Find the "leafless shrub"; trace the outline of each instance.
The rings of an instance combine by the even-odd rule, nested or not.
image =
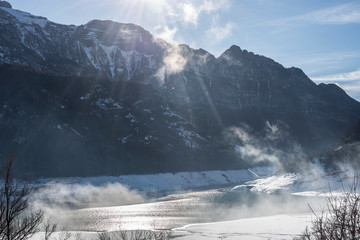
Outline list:
[[[102,233],[98,234],[98,240],[169,240],[171,235],[171,231],[169,230],[154,231],[146,230],[142,230],[128,231],[122,230],[120,231],[108,233]]]
[[[360,239],[360,196],[357,192],[358,182],[358,177],[354,177],[352,184],[349,191],[345,191],[343,187],[343,194],[339,195],[330,194],[326,199],[326,206],[322,210],[320,214],[317,214],[311,209],[315,217],[311,227],[307,227],[300,237],[295,239],[304,240],[356,240]]]
[[[51,219],[49,218],[45,224],[44,222],[42,229],[44,232],[44,240],[50,240],[51,235],[55,232],[57,228],[57,224],[53,224],[51,223]]]
[[[99,233],[98,236],[98,240],[111,240],[111,238],[109,234],[110,233]]]
[[[43,220],[43,213],[41,210],[35,211],[29,211],[28,196],[30,192],[30,188],[27,182],[20,182],[13,179],[12,172],[14,160],[14,156],[9,156],[7,160],[3,164],[1,170],[2,175],[0,193],[0,239],[9,240],[23,240],[27,239],[33,235]]]
[[[71,238],[72,236],[71,232],[67,231],[64,229],[58,233],[58,240],[67,240]]]

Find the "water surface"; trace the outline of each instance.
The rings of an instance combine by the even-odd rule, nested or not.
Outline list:
[[[286,193],[278,194],[262,194],[245,191],[234,192],[227,188],[216,189],[169,194],[165,196],[152,199],[145,203],[121,206],[105,206],[93,208],[86,208],[69,210],[63,213],[66,218],[66,229],[70,230],[89,231],[106,231],[138,229],[170,229],[183,226],[188,224],[240,219],[241,218],[265,216],[278,214],[299,213],[309,213],[308,203],[314,207],[320,206],[323,199],[311,197],[294,196]]]

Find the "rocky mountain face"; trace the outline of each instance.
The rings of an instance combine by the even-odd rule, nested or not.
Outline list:
[[[360,119],[356,124],[352,125],[343,135],[341,138],[340,144],[343,145],[349,144],[360,143]]]
[[[335,149],[328,151],[322,152],[314,155],[310,155],[310,158],[319,160],[324,164],[326,168],[337,169],[343,170],[352,168],[353,169],[360,169],[360,164],[359,160],[360,156],[360,121],[359,121],[353,125],[345,131],[340,140],[339,146]]]
[[[136,25],[94,20],[82,26],[69,26],[57,24],[40,17],[12,9],[10,4],[0,1],[0,145],[4,154],[15,153],[19,173],[27,173],[33,176],[77,176],[198,170],[241,168],[260,162],[245,160],[238,148],[247,144],[244,138],[235,137],[239,129],[245,128],[257,137],[275,142],[278,148],[287,148],[296,143],[306,152],[318,151],[335,147],[344,131],[360,119],[360,104],[335,85],[315,84],[298,68],[286,68],[272,60],[232,46],[217,58],[203,49],[196,50],[184,45],[175,46],[155,38],[147,31]]]
[[[69,75],[85,75],[98,76],[115,79],[120,79],[124,78],[129,80],[133,78],[141,78],[143,81],[159,67],[163,50],[165,46],[161,47],[161,43],[157,44],[153,42],[153,38],[150,33],[139,27],[132,24],[122,24],[109,21],[101,21],[95,20],[80,26],[67,26],[54,23],[49,21],[45,18],[36,16],[6,7],[0,7],[0,28],[1,34],[0,43],[1,47],[0,62],[4,62],[17,63],[37,67],[44,71],[60,74]]]

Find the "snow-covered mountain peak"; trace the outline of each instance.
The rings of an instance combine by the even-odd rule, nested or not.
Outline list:
[[[0,5],[0,9],[7,14],[8,17],[15,18],[20,23],[26,25],[38,25],[44,28],[49,21],[45,17],[35,16],[29,13],[28,13],[10,8]],[[1,15],[1,10],[0,13]]]
[[[101,40],[109,45],[112,44],[120,44],[126,41],[141,42],[153,39],[150,33],[139,26],[132,24],[123,23],[119,23],[108,20],[93,20],[82,26],[89,31],[94,32],[99,40]]]
[[[97,30],[102,31],[117,30],[117,32],[126,33],[130,34],[142,32],[148,32],[141,27],[131,23],[120,23],[109,20],[102,20],[94,19],[85,24],[84,26],[89,29]]]
[[[233,45],[228,49],[226,50],[221,54],[218,59],[225,62],[226,64],[238,66],[247,65],[255,65],[265,67],[263,66],[272,67],[278,67],[283,68],[283,66],[277,62],[270,58],[260,55],[255,54],[246,50],[242,50],[239,46]]]
[[[53,72],[74,75],[93,74],[112,79],[126,79],[130,80],[134,77],[147,78],[143,80],[146,82],[150,76],[154,75],[161,62],[162,56],[165,50],[153,37],[150,33],[139,26],[132,24],[119,23],[108,20],[93,20],[84,25],[77,26],[57,24],[47,20],[46,18],[34,16],[28,13],[13,9],[5,6],[0,6],[0,32],[6,32],[8,37],[0,41],[0,63],[15,63],[38,67],[48,72]]]

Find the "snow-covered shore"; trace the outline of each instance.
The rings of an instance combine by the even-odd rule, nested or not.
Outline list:
[[[295,215],[278,215],[243,219],[232,221],[203,224],[193,224],[180,228],[174,229],[172,236],[178,240],[217,240],[221,239],[234,240],[261,240],[266,239],[279,240],[292,239],[298,235],[304,230],[306,226],[310,224],[312,216],[309,214],[297,214]]]
[[[290,240],[297,236],[311,223],[312,215],[310,214],[295,214],[293,215],[278,215],[243,219],[231,221],[188,225],[180,228],[173,229],[171,236],[172,239],[183,240],[217,240],[221,239],[234,240],[261,240],[265,239],[278,240]],[[73,235],[68,240],[76,240],[76,234],[82,234],[80,235],[83,239],[90,240],[98,240],[98,232],[69,232]],[[41,232],[34,235],[30,240],[39,240],[43,239],[44,233]],[[52,235],[55,239],[62,235],[59,231]]]
[[[66,184],[73,185],[75,184],[101,186],[114,183],[118,183],[130,189],[134,189],[139,191],[150,192],[162,191],[179,190],[191,189],[214,186],[220,186],[245,183],[245,182],[257,179],[261,176],[267,176],[275,173],[276,169],[272,167],[260,167],[256,168],[239,170],[215,171],[187,172],[169,173],[164,173],[144,175],[133,175],[111,176],[104,176],[80,178],[75,177],[69,178],[48,178],[40,179],[33,184],[39,187],[57,184]]]
[[[330,189],[332,193],[344,191],[343,187],[349,185],[353,180],[354,172],[350,171],[346,171],[333,173],[318,173],[305,176],[300,174],[286,173],[282,174],[276,173],[276,169],[272,168],[257,168],[248,170],[222,171],[196,172],[169,173],[149,175],[131,175],[112,177],[74,178],[44,179],[39,180],[36,184],[40,187],[56,186],[60,185],[75,186],[91,186],[103,189],[107,185],[107,192],[112,189],[113,184],[119,184],[128,190],[121,190],[120,195],[128,194],[133,199],[137,199],[138,204],[142,204],[139,197],[131,191],[136,191],[149,192],[193,189],[205,187],[232,185],[240,184],[232,189],[232,191],[249,191],[261,194],[286,193],[284,195],[292,195],[308,197],[323,196],[329,193]],[[278,240],[283,239],[292,239],[303,231],[311,222],[313,215],[310,211],[299,210],[294,212],[286,213],[278,213],[268,216],[263,215],[250,218],[245,218],[232,221],[196,224],[193,224],[174,229],[172,236],[178,240],[213,239],[244,239],[249,240],[272,239]],[[97,239],[99,233],[93,232],[81,232],[86,239]],[[41,233],[37,233],[31,240],[41,239]],[[86,197],[97,191],[91,190]],[[115,185],[117,194],[119,194],[119,187]],[[70,192],[72,194],[80,188]],[[78,199],[82,201],[83,197]]]

